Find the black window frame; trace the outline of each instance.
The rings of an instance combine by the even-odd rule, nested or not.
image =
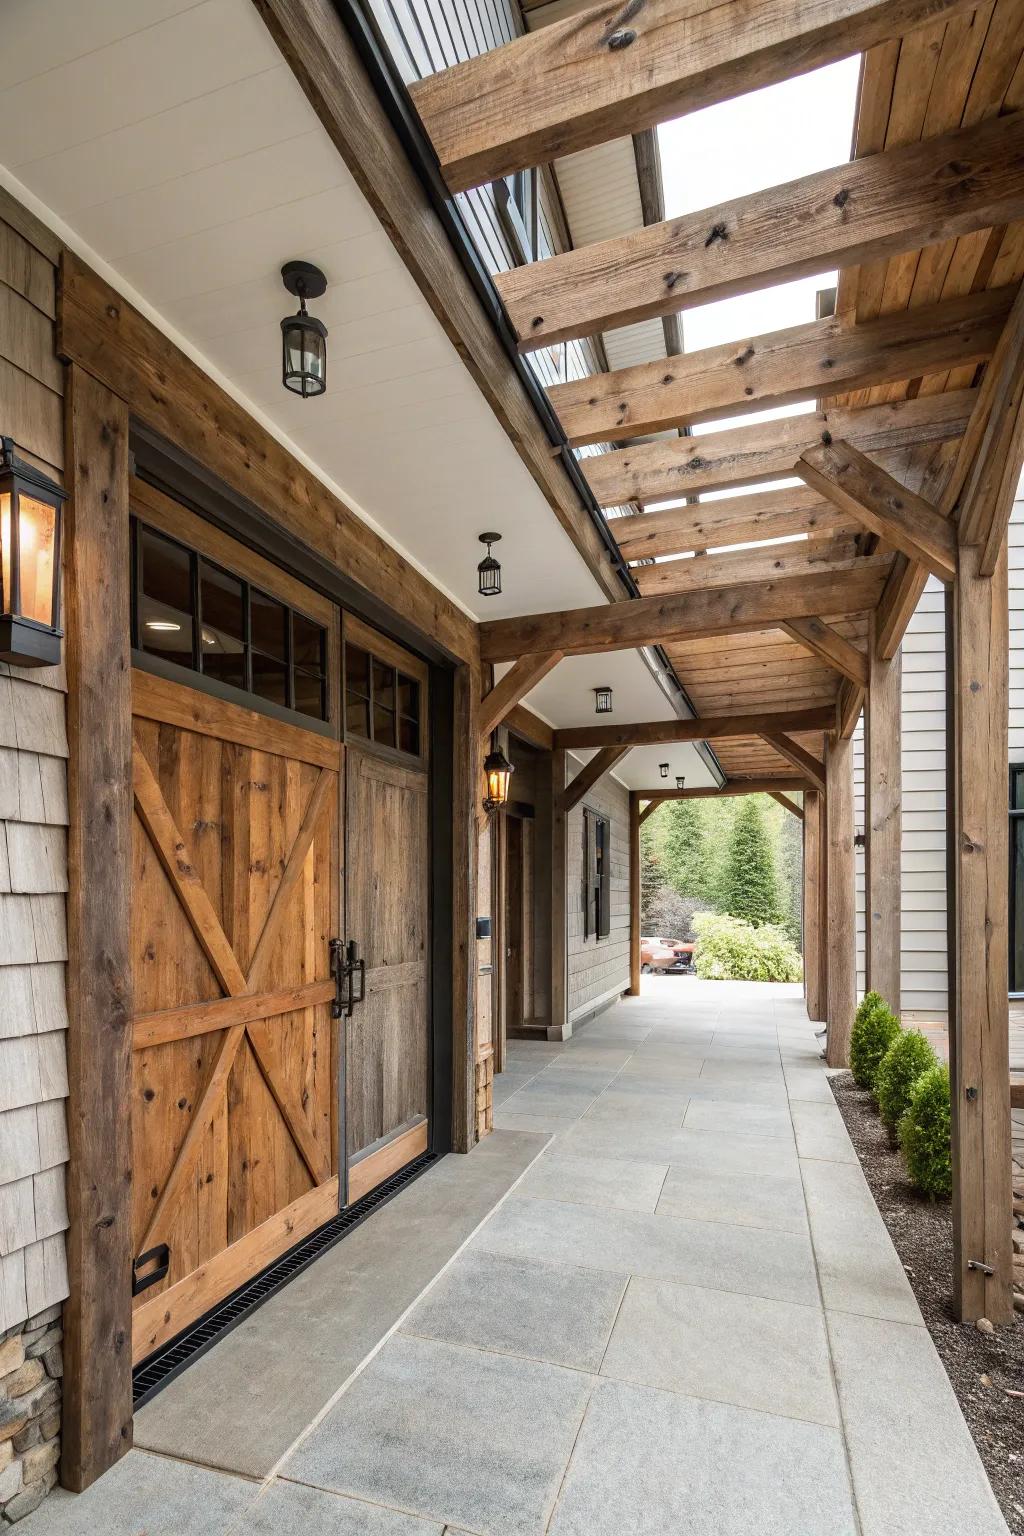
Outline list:
[[[611,819],[609,815],[594,808],[584,806],[582,824],[583,861],[582,883],[583,937],[585,941],[591,937],[598,941],[610,935],[611,905],[610,901]]]
[[[388,659],[360,640],[352,641],[346,637],[343,644],[342,667],[342,689],[345,739],[367,744],[376,750],[407,761],[423,762],[425,748],[423,714],[424,682],[396,662]],[[348,654],[350,649],[357,650],[367,657],[366,692],[349,686]],[[349,718],[350,694],[366,705],[368,734],[352,729]],[[390,674],[393,706],[376,703],[376,671],[378,667]],[[380,741],[376,734],[377,708],[390,714],[394,732],[394,741]],[[414,727],[416,735],[416,752],[401,747],[403,723]],[[414,714],[401,708],[401,687],[404,682],[414,689]]]

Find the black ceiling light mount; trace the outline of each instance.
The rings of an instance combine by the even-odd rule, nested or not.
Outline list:
[[[62,507],[67,495],[55,482],[32,465],[18,458],[11,437],[0,438],[0,660],[24,667],[56,665],[61,658],[60,600]]]
[[[298,313],[282,318],[282,381],[286,389],[307,398],[323,394],[326,388],[327,341],[328,331],[324,323],[307,313],[307,300],[320,298],[327,289],[327,280],[323,272],[311,263],[297,260],[285,263],[281,270],[282,281],[287,291],[300,300]]]
[[[669,763],[665,762],[659,765],[660,776],[664,779],[669,778]]]
[[[613,712],[613,690],[611,686],[605,685],[594,688],[595,700],[595,712],[599,714]]]
[[[478,565],[478,591],[481,596],[492,596],[501,594],[501,563],[491,554],[491,546],[501,540],[501,534],[496,532],[484,532],[478,536],[480,541],[487,546],[487,554]]]
[[[676,786],[677,790],[683,790],[685,787],[685,776],[677,775],[676,778]]]

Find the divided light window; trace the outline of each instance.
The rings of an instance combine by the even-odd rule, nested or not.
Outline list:
[[[185,545],[133,518],[133,639],[138,650],[280,707],[324,722],[327,718],[326,630],[314,621]]]
[[[358,738],[417,757],[421,755],[421,706],[419,682],[365,648],[345,641],[345,674],[346,696],[345,727],[346,736]]]
[[[583,935],[585,940],[592,935],[600,938],[610,934],[610,866],[611,828],[609,819],[588,808],[583,809]]]

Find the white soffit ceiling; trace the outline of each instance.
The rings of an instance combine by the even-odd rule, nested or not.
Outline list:
[[[117,283],[264,423],[474,617],[486,618],[599,603],[601,593],[433,315],[247,0],[4,0],[0,60],[0,166],[9,185]],[[312,308],[330,327],[327,394],[307,402],[285,392],[280,381],[280,318],[294,307],[279,281],[281,262],[299,256],[324,267],[330,290]],[[500,529],[504,592],[485,603],[477,595],[478,532]],[[637,653],[618,659],[629,686],[651,689],[648,714],[656,719],[672,712]]]

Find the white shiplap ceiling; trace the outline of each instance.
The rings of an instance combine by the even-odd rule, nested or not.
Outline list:
[[[264,423],[475,618],[598,603],[601,592],[495,419],[334,148],[248,0],[4,0],[0,13],[0,169],[4,182],[140,305]],[[323,398],[304,402],[281,388],[279,318],[292,307],[278,277],[282,262],[296,256],[323,266],[331,287],[313,309],[329,326],[329,389]],[[608,671],[609,658],[580,659],[560,666],[528,701],[555,724],[573,724],[588,670]],[[625,718],[667,718],[672,710],[639,655],[614,657]],[[482,605],[476,591],[477,533],[486,527],[502,530],[503,596]],[[619,776],[641,788],[646,765],[627,759]],[[691,748],[691,773],[705,772]]]

